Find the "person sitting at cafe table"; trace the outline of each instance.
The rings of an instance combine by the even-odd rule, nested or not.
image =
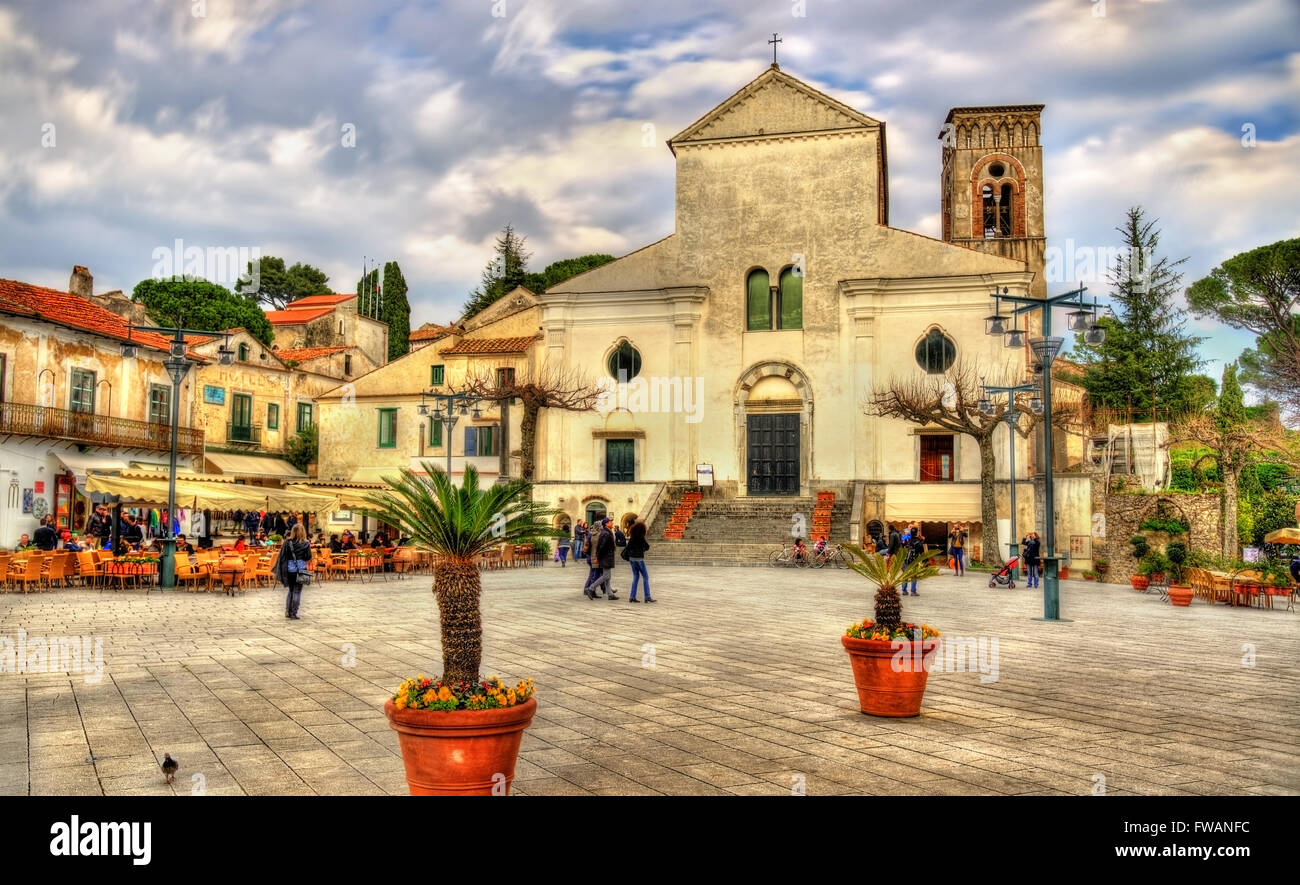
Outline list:
[[[233,548],[236,551],[243,552],[247,547],[244,535],[241,533],[237,535],[235,544]]]
[[[85,548],[79,543],[78,536],[65,529],[61,536],[63,543],[63,549],[68,552],[82,552]]]
[[[30,537],[27,533],[23,533],[20,537],[16,549],[21,550],[26,548],[32,546]]]
[[[343,552],[343,545],[337,533],[333,533],[330,535],[329,548],[331,554],[338,554]]]
[[[388,540],[382,530],[376,532],[375,536],[372,540],[371,545],[374,549],[386,549],[389,545]]]
[[[143,543],[144,538],[143,529],[132,515],[126,514],[123,518],[123,523],[120,530],[120,538],[133,547],[137,547]]]
[[[350,531],[345,533],[342,544],[342,551],[348,551],[355,550],[358,546],[356,540]]]
[[[176,552],[189,554],[194,551],[187,541],[186,537],[183,533],[177,536],[176,547]]]

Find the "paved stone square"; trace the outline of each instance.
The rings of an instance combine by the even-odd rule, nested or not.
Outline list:
[[[1201,605],[1178,610],[1126,587],[1065,582],[1061,610],[1071,623],[1040,623],[1041,592],[987,588],[984,576],[936,577],[905,601],[905,618],[937,626],[949,640],[984,637],[988,672],[932,672],[921,718],[891,721],[861,715],[839,635],[851,621],[869,614],[870,585],[850,572],[658,566],[650,560],[657,606],[626,602],[627,566],[615,570],[619,601],[587,601],[578,590],[586,569],[545,567],[484,574],[485,672],[511,680],[532,676],[538,687],[539,711],[521,749],[515,795],[578,794],[851,794],[1142,794],[1300,794],[1300,614]],[[283,592],[262,589],[241,596],[72,590],[0,597],[0,637],[82,636],[103,641],[103,676],[0,673],[0,794],[191,794],[402,794],[406,791],[396,738],[380,708],[401,677],[440,668],[436,612],[428,578],[333,583],[306,590],[300,622],[283,618]],[[175,785],[166,787],[156,765],[166,751],[182,763]]]

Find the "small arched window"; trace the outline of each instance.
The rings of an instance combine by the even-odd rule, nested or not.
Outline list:
[[[772,326],[771,293],[769,275],[764,269],[755,269],[749,275],[747,281],[747,327],[748,331],[770,330]]]
[[[802,329],[802,321],[803,274],[792,267],[783,271],[779,279],[779,290],[778,294],[779,304],[778,320],[780,329]]]
[[[955,343],[939,329],[935,328],[930,330],[927,334],[918,344],[915,351],[915,357],[918,364],[923,370],[930,374],[941,374],[949,369],[955,361],[956,357]]]
[[[242,362],[247,361],[249,357],[249,346],[245,343],[240,343],[238,346],[237,359]]]
[[[628,341],[622,340],[610,355],[607,365],[610,375],[620,383],[625,383],[638,376],[642,365],[641,355]]]

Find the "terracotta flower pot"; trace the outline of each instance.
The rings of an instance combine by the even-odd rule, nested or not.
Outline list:
[[[1136,592],[1143,592],[1147,590],[1150,580],[1147,576],[1137,575],[1130,575],[1130,581],[1131,585]]]
[[[940,641],[936,639],[918,641],[898,641],[864,640],[842,635],[841,641],[850,658],[862,712],[875,716],[900,718],[919,716],[931,661]]]
[[[1180,586],[1170,586],[1168,593],[1171,604],[1177,606],[1189,606],[1194,593],[1190,587]]]
[[[518,754],[524,730],[531,724],[537,705],[535,696],[518,705],[487,710],[432,711],[407,709],[397,710],[390,697],[384,708],[392,728],[397,731],[410,794],[414,796],[488,795],[508,793],[514,778]]]

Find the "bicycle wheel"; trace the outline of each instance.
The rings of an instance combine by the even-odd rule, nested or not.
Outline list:
[[[825,566],[827,560],[826,556],[819,554],[812,554],[810,566],[815,569],[819,569]]]
[[[769,556],[769,563],[773,568],[783,564],[784,556],[784,550],[777,550],[771,552]]]
[[[850,567],[849,556],[844,550],[837,550],[834,557],[836,565],[839,569],[847,569]]]
[[[794,565],[798,568],[806,568],[809,564],[809,557],[806,553],[803,557],[796,556],[792,557]]]

